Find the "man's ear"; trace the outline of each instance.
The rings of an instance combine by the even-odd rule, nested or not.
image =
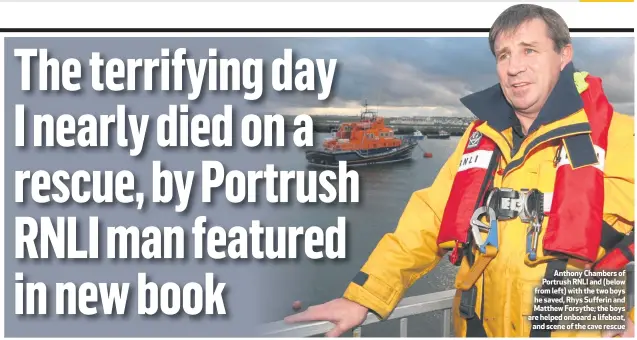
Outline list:
[[[572,60],[573,52],[573,48],[571,44],[567,44],[569,45],[564,46],[561,51],[560,53],[561,61],[561,69],[563,70],[565,66],[571,62]]]

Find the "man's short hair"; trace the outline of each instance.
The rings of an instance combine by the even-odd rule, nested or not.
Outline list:
[[[502,13],[495,21],[490,30],[489,37],[489,43],[491,51],[495,56],[495,41],[499,34],[516,29],[525,22],[535,19],[541,19],[546,23],[549,37],[553,40],[556,52],[560,52],[565,46],[571,43],[570,31],[564,19],[554,10],[537,5],[531,4],[518,4],[510,7]]]

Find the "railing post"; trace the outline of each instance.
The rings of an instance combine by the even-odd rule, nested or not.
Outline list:
[[[407,337],[408,329],[408,319],[406,318],[401,318],[400,321],[400,337]]]
[[[451,316],[451,309],[445,309],[443,312],[443,337],[450,337],[451,335],[451,321],[452,323]]]

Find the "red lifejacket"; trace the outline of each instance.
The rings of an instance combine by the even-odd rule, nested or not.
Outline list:
[[[572,153],[574,146],[568,142],[570,137],[562,138],[561,159],[558,165],[550,209],[546,213],[548,217],[546,230],[543,240],[543,247],[545,254],[552,252],[594,262],[597,258],[598,250],[600,245],[604,200],[604,178],[603,169],[607,144],[607,135],[614,110],[604,94],[600,78],[588,75],[585,79],[589,87],[580,94],[584,104],[584,109],[590,125],[590,140],[589,149],[593,147],[598,159],[597,165],[583,166],[574,169],[566,156],[566,148]],[[443,216],[437,241],[438,245],[455,241],[456,248],[466,245],[470,227],[470,220],[476,208],[484,203],[484,188],[492,179],[495,168],[488,169],[498,147],[494,141],[476,130],[483,122],[478,120],[474,125],[467,141]]]
[[[599,260],[592,268],[599,271],[604,270],[610,271],[617,270],[621,270],[625,268],[628,263],[634,261],[634,250],[635,246],[634,241],[629,238],[625,238],[633,242],[625,244],[620,244],[614,248],[608,253]]]
[[[626,235],[616,230],[609,223],[604,223],[603,229],[601,246],[606,250],[606,254],[593,265],[593,270],[598,270],[615,271],[625,269],[628,263],[634,261],[634,251],[635,246],[634,233],[632,230]]]

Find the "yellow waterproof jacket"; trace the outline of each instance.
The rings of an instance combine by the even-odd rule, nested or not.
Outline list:
[[[469,136],[470,126],[459,140],[458,146],[440,171],[431,186],[413,193],[394,232],[384,235],[356,277],[347,287],[343,297],[365,306],[383,318],[388,316],[412,284],[435,267],[446,252],[437,245],[438,231],[457,168]],[[529,337],[531,325],[528,319],[533,307],[533,288],[539,286],[545,274],[546,262],[533,267],[525,264],[527,226],[518,218],[499,222],[499,251],[476,283],[478,289],[476,311],[477,315],[482,315],[482,324],[488,337]],[[544,192],[553,192],[556,171],[553,161],[558,147],[538,148],[539,152],[524,152],[535,141],[542,141],[555,128],[587,120],[584,112],[560,112],[560,105],[569,100],[567,92],[574,82],[564,82],[564,76],[574,80],[574,74],[563,73],[551,96],[564,97],[562,101],[551,101],[559,107],[545,108],[538,118],[539,127],[527,135],[519,150],[511,155],[512,125],[507,115],[513,113],[496,107],[503,103],[494,103],[490,97],[482,108],[469,107],[479,119],[487,121],[477,130],[496,141],[503,154],[501,169],[512,161],[525,158],[521,166],[505,175],[495,174],[494,186],[517,189],[536,188]],[[605,190],[604,219],[619,232],[628,233],[634,221],[634,117],[614,112],[609,132],[605,169]],[[456,299],[453,309],[455,336],[466,336],[466,321],[459,316]],[[598,337],[602,332],[554,331],[552,337]],[[458,279],[468,270],[467,261],[463,261],[459,268]],[[569,268],[583,268],[584,264],[569,260]],[[542,231],[537,255],[542,256]],[[573,194],[577,196],[577,188],[573,188]]]

